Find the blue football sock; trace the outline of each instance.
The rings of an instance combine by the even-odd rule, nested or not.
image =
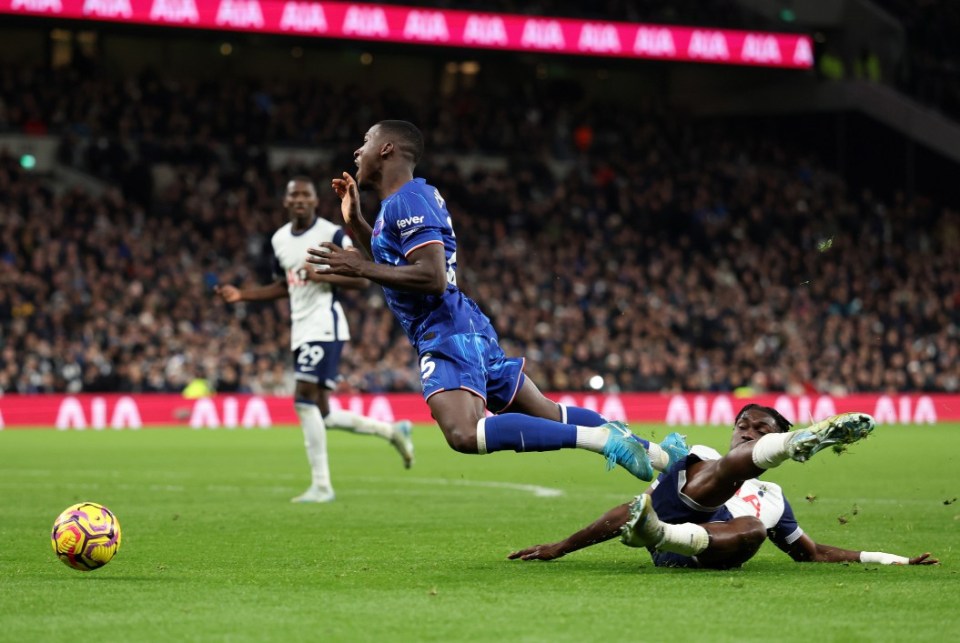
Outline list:
[[[585,408],[562,405],[566,411],[566,422],[573,425],[591,427],[601,426],[607,422],[605,418],[597,412]]]
[[[486,453],[504,450],[513,450],[517,452],[537,452],[557,450],[563,448],[574,448],[576,444],[576,426],[542,418],[516,413],[508,413],[486,418],[484,425],[485,429]]]

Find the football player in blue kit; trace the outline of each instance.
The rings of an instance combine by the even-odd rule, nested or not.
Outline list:
[[[498,335],[478,306],[457,287],[457,241],[444,198],[437,189],[412,174],[425,148],[421,132],[408,121],[386,120],[368,129],[362,146],[355,151],[356,181],[348,172],[331,182],[340,200],[343,217],[362,252],[327,242],[309,250],[309,262],[332,274],[365,278],[382,286],[386,301],[418,353],[424,397],[451,448],[461,453],[484,454],[505,450],[530,453],[576,447],[605,455],[608,469],[618,464],[645,481],[687,453],[681,435],[672,434],[659,446],[633,435],[622,422],[608,422],[595,411],[561,405],[547,399],[523,372],[524,359],[506,357],[498,344]],[[358,190],[373,190],[382,204],[372,227],[362,216]],[[486,417],[486,408],[495,415]]]
[[[612,509],[590,525],[557,542],[532,546],[509,554],[509,559],[550,560],[618,536],[626,546],[648,548],[655,566],[724,569],[737,568],[754,556],[767,537],[796,562],[853,562],[907,565],[927,565],[939,563],[927,553],[911,558],[888,553],[850,550],[814,542],[799,526],[790,505],[777,484],[757,479],[766,471],[790,459],[803,462],[826,447],[840,448],[868,436],[875,426],[873,418],[863,413],[846,413],[828,418],[805,428],[791,431],[792,424],[773,408],[748,403],[735,419],[730,449],[724,457],[709,447],[694,445],[687,456],[665,471],[645,493]]]

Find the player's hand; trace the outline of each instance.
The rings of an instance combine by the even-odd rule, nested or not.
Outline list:
[[[300,270],[300,273],[306,281],[317,283],[326,283],[330,281],[323,276],[329,273],[329,269],[325,267],[319,269],[311,265],[307,259],[308,263],[304,264]]]
[[[239,289],[231,285],[217,285],[214,289],[216,294],[220,296],[226,303],[235,303],[243,300]]]
[[[322,274],[326,273],[352,277],[363,277],[363,265],[369,262],[354,248],[343,248],[331,242],[322,242],[318,248],[308,248],[308,254],[307,263],[315,265],[314,271]]]
[[[931,552],[927,552],[915,557],[909,559],[908,565],[937,565],[941,562],[936,558],[931,557]]]
[[[343,172],[342,178],[334,178],[332,181],[332,186],[337,195],[341,200],[341,210],[345,223],[348,225],[355,221],[359,222],[361,219],[360,200],[357,185],[353,177],[348,172]]]
[[[507,558],[512,560],[516,559],[525,560],[540,560],[547,561],[562,557],[566,553],[561,550],[559,542],[550,544],[543,544],[530,547],[511,553]]]

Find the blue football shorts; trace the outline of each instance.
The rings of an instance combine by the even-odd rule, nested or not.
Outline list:
[[[462,389],[471,392],[484,400],[486,407],[493,413],[500,413],[508,408],[523,383],[524,358],[507,358],[494,338],[478,334],[460,334],[446,338],[420,355],[420,365],[423,394],[425,400],[442,391]]]
[[[296,381],[316,383],[329,390],[334,390],[339,380],[338,372],[344,341],[318,342],[303,343],[293,352],[295,376]]]

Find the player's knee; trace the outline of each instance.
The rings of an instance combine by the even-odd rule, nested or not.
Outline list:
[[[309,382],[297,381],[294,391],[294,397],[296,401],[301,401],[315,403],[317,402],[318,394],[319,389],[318,389],[317,385]]]
[[[721,542],[716,548],[711,538],[711,548],[699,557],[700,563],[705,567],[716,569],[733,569],[741,566],[755,555],[766,538],[766,530],[762,522],[757,518],[745,516],[736,518],[725,524]]]
[[[469,454],[475,454],[478,452],[477,441],[477,431],[476,424],[471,424],[468,422],[457,422],[444,425],[440,425],[449,446],[457,452]]]
[[[740,519],[742,522],[739,536],[741,548],[745,550],[751,550],[756,551],[762,544],[768,535],[765,526],[759,519],[752,517],[744,517]]]

